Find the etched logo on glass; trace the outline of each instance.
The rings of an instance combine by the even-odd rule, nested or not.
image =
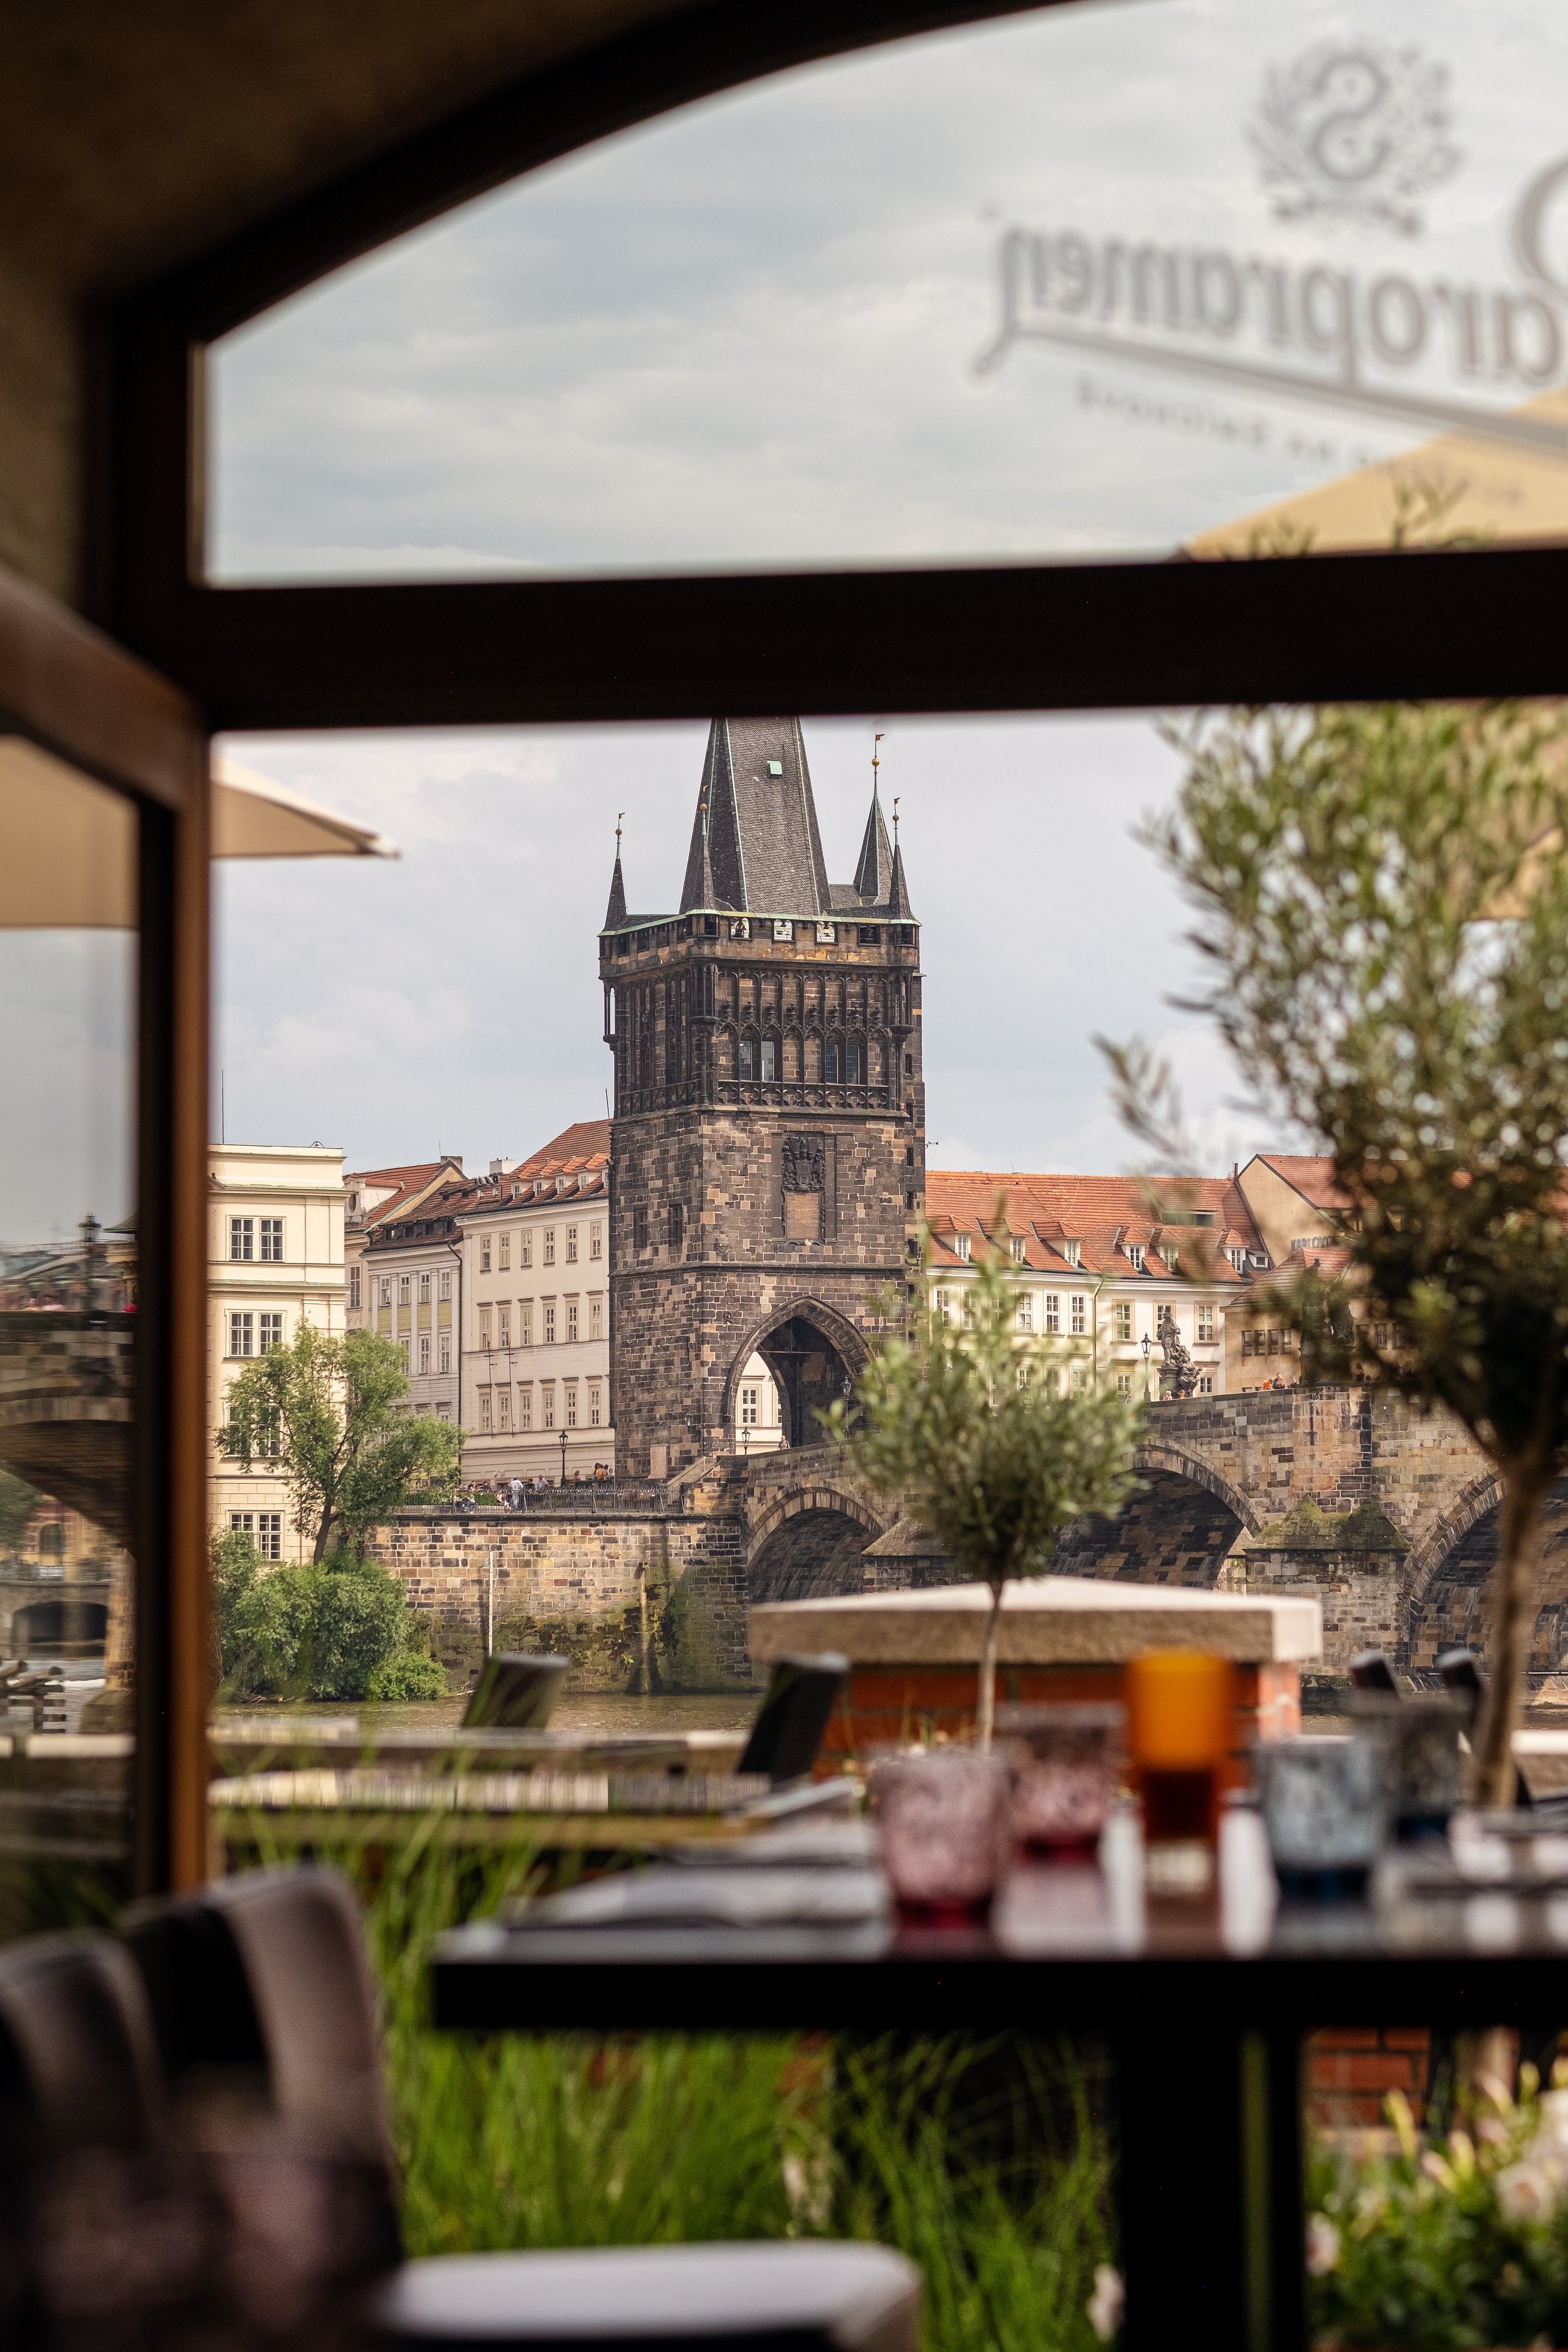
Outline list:
[[[1395,50],[1370,43],[1323,42],[1312,47],[1289,66],[1269,69],[1248,134],[1275,215],[1285,222],[1321,218],[1417,235],[1424,224],[1415,200],[1453,175],[1464,159],[1449,136],[1448,69],[1410,48]]]

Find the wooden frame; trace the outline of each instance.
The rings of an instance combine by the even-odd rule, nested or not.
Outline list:
[[[209,833],[206,739],[198,710],[183,694],[67,610],[11,575],[0,574],[0,725],[28,737],[81,771],[133,797],[139,808],[138,1218],[135,1446],[135,1883],[142,1892],[195,1884],[206,1876],[206,1717],[209,1699],[205,1265]]]
[[[1020,12],[1024,0],[811,0],[782,12],[755,0],[712,0],[536,74],[401,144],[149,289],[124,308],[116,325],[110,428],[112,483],[95,551],[100,604],[113,629],[201,700],[214,727],[269,728],[531,722],[711,716],[712,711],[1132,708],[1214,701],[1564,690],[1568,653],[1556,621],[1568,551],[1552,548],[1215,562],[1026,563],[737,576],[224,589],[203,585],[203,361],[207,342],[335,267],[553,156],[693,99],[805,60],[936,27]]]

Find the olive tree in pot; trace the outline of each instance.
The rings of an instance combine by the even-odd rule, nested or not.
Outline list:
[[[977,1745],[985,1751],[992,1742],[1000,1610],[1006,1583],[1048,1570],[1062,1531],[1083,1514],[1114,1515],[1135,1488],[1131,1462],[1142,1405],[1113,1390],[1089,1385],[1090,1357],[1024,1329],[1020,1308],[1026,1294],[1005,1249],[1005,1202],[999,1200],[988,1245],[964,1280],[961,1304],[933,1286],[928,1250],[923,1300],[873,1351],[850,1408],[839,1402],[825,1419],[867,1477],[918,1519],[968,1577],[991,1590],[978,1675]],[[1074,1364],[1085,1377],[1075,1388]]]
[[[1535,1575],[1542,1503],[1568,1459],[1568,747],[1559,712],[1517,705],[1314,708],[1202,717],[1174,734],[1187,769],[1173,811],[1144,830],[1199,912],[1193,941],[1213,977],[1202,1001],[1262,1105],[1331,1156],[1344,1264],[1331,1282],[1306,1261],[1292,1270],[1305,1381],[1362,1377],[1455,1413],[1497,1471],[1502,1496],[1489,1615],[1490,1680],[1475,1737],[1474,1794],[1493,1806],[1512,1801],[1513,1753],[1536,1611]],[[1126,1116],[1148,1135],[1160,1085],[1146,1052],[1112,1048]]]

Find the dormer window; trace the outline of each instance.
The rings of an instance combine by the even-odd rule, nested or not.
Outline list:
[[[1126,1253],[1133,1270],[1142,1274],[1144,1267],[1145,1253],[1142,1245],[1128,1244]]]
[[[1066,1240],[1061,1246],[1067,1264],[1077,1269],[1080,1264],[1080,1243],[1077,1240]]]
[[[1242,1269],[1246,1255],[1245,1251],[1239,1247],[1232,1246],[1226,1248],[1225,1255],[1235,1271],[1239,1273]]]
[[[971,1239],[967,1234],[960,1233],[954,1237],[953,1247],[956,1255],[963,1261],[968,1263],[971,1258]]]
[[[1010,1240],[1011,1255],[1014,1264],[1024,1265],[1026,1258],[1026,1244],[1025,1238],[1021,1236],[1013,1236]]]

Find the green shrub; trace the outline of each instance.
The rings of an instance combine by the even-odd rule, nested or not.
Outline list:
[[[269,1565],[261,1560],[249,1536],[233,1532],[216,1538],[212,1549],[215,1606],[225,1688],[230,1696],[356,1699],[371,1696],[434,1696],[445,1692],[445,1675],[435,1661],[416,1655],[428,1643],[396,1577],[375,1562],[351,1558],[339,1566]],[[410,1654],[409,1679],[417,1688],[371,1693],[371,1681],[382,1668],[399,1664],[405,1651]]]
[[[364,1696],[374,1701],[399,1701],[436,1699],[447,1694],[447,1675],[438,1661],[426,1654],[405,1648],[383,1660],[369,1675]]]

